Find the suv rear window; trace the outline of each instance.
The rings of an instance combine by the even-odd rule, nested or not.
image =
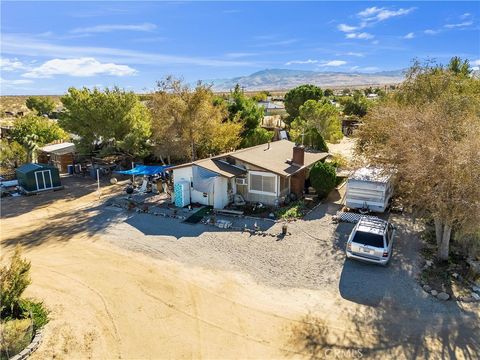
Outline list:
[[[352,242],[379,248],[383,248],[384,246],[383,236],[376,234],[361,231],[357,231],[354,236]]]

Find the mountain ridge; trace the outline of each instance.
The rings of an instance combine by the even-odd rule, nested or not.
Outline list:
[[[233,88],[237,83],[248,91],[271,90],[287,90],[296,86],[306,83],[324,87],[329,86],[333,87],[371,85],[380,85],[397,83],[403,81],[403,75],[405,70],[395,70],[374,72],[370,73],[354,72],[346,72],[301,70],[273,68],[275,69],[265,69],[257,71],[249,75],[235,77],[227,79],[213,79],[205,81],[212,84],[215,91],[227,91]]]

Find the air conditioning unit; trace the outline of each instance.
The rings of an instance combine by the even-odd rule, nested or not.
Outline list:
[[[236,178],[236,184],[239,185],[246,185],[248,184],[247,179],[248,178]]]

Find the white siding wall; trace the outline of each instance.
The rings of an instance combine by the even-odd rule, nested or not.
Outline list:
[[[213,193],[208,193],[206,198],[202,192],[199,192],[191,188],[191,203],[199,203],[205,205],[213,205],[215,209],[220,209],[225,207],[228,203],[228,179],[218,176],[215,180]],[[174,184],[180,181],[187,181],[191,183],[193,176],[192,166],[182,167],[184,168],[173,169],[173,178]]]

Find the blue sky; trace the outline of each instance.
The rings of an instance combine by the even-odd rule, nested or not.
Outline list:
[[[473,67],[480,67],[480,2],[385,2],[112,2],[23,2],[1,1],[1,94],[62,94],[70,86],[104,87],[116,85],[139,92],[153,89],[156,81],[169,74],[180,76],[191,82],[201,79],[227,78],[245,75],[267,68],[280,68],[324,71],[367,72],[402,69],[408,66],[413,58],[433,58],[442,63],[456,55],[469,59]]]

